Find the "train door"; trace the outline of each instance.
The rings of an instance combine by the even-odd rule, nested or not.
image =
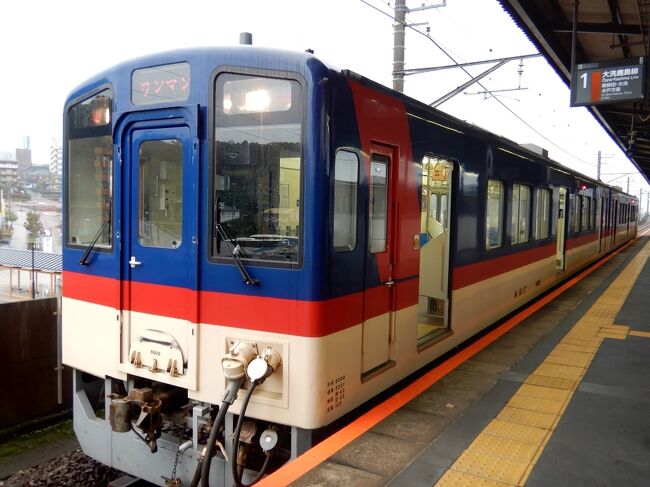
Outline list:
[[[449,277],[449,227],[453,165],[450,161],[431,156],[425,156],[422,162],[421,229],[419,246],[420,245],[418,320],[417,341],[420,346],[448,329],[449,315],[448,283]]]
[[[396,183],[396,173],[393,162],[398,160],[396,156],[397,149],[373,144],[372,149],[368,182],[369,190],[367,249],[363,314],[362,359],[362,373],[366,373],[383,365],[389,363],[389,351],[393,318],[394,284],[392,272],[394,263],[394,232],[393,215],[394,187]]]
[[[137,375],[156,372],[156,379],[163,382],[190,381],[186,386],[195,390],[196,373],[197,315],[197,187],[198,174],[196,156],[196,145],[187,126],[130,131],[127,136],[128,154],[125,169],[125,187],[126,213],[124,217],[125,240],[123,244],[123,257],[127,264],[123,281],[123,312],[126,316],[123,333],[123,358],[138,370]]]
[[[567,189],[560,186],[559,191],[557,224],[556,264],[556,272],[561,272],[565,270],[565,262],[566,220],[566,211]]]

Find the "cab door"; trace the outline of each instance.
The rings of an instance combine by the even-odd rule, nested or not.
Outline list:
[[[364,301],[363,313],[362,362],[362,373],[366,373],[390,362],[390,349],[391,331],[394,319],[393,304],[395,291],[392,271],[395,262],[394,211],[394,191],[396,175],[395,165],[397,149],[380,145],[373,145],[370,160],[368,183],[369,192]]]
[[[189,128],[185,126],[157,128],[131,130],[127,139],[128,148],[125,179],[131,182],[125,196],[127,203],[124,217],[125,239],[123,246],[123,260],[126,264],[123,280],[123,316],[125,329],[123,333],[123,361],[133,374],[147,377],[154,373],[157,381],[177,384],[181,383],[191,389],[196,389],[197,319],[197,247],[198,165],[196,147]]]

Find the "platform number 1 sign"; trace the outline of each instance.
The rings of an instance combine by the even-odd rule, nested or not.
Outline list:
[[[624,101],[643,100],[645,96],[645,58],[636,58],[624,60],[598,63],[579,64],[574,67],[571,88],[571,106],[594,105]]]

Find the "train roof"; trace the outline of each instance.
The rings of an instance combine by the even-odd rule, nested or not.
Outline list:
[[[400,99],[409,107],[409,113],[417,110],[421,113],[433,114],[441,120],[460,131],[469,132],[520,153],[522,157],[543,162],[561,171],[569,172],[591,184],[607,187],[620,192],[620,188],[603,183],[559,163],[511,140],[425,104],[407,95],[396,91],[351,70],[342,70],[318,58],[311,52],[294,51],[246,45],[233,46],[185,48],[146,55],[128,60],[108,68],[102,72],[88,79],[73,89],[65,100],[67,104],[89,90],[100,86],[120,73],[129,72],[138,68],[182,62],[188,62],[192,65],[201,65],[212,70],[217,66],[240,66],[244,65],[261,66],[265,69],[296,72],[304,74],[309,72],[336,73],[345,78],[352,79],[372,88]]]
[[[76,98],[82,93],[105,82],[119,73],[126,73],[138,68],[184,62],[188,62],[192,65],[199,65],[208,68],[212,71],[216,66],[240,66],[248,64],[274,70],[304,73],[308,69],[319,69],[338,71],[335,67],[326,63],[319,59],[310,52],[293,51],[245,45],[238,46],[206,47],[186,48],[144,55],[139,57],[130,59],[108,68],[78,85],[71,91],[66,99],[66,103]]]
[[[504,146],[509,150],[518,152],[521,157],[542,162],[560,171],[570,173],[584,181],[596,185],[609,188],[634,198],[636,197],[625,192],[618,186],[613,186],[597,180],[586,175],[545,156],[528,147],[476,125],[470,123],[426,104],[405,94],[396,91],[350,70],[343,70],[343,75],[358,82],[401,99],[411,110],[415,109],[425,113],[431,113],[452,127],[465,132],[473,133],[477,136],[492,141],[496,144]]]

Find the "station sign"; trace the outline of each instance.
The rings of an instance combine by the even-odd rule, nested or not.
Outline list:
[[[595,105],[628,101],[644,100],[646,92],[646,77],[645,58],[639,57],[613,61],[579,64],[573,67],[571,86],[571,106],[578,106]]]

